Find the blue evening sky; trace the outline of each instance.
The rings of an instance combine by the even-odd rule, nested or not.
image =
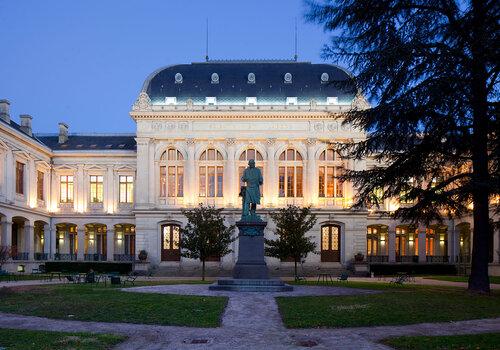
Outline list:
[[[70,132],[134,132],[135,126],[128,113],[148,74],[161,66],[204,60],[206,18],[209,18],[210,43],[209,56],[214,59],[291,59],[294,52],[294,21],[297,16],[299,60],[321,62],[320,55],[321,48],[328,38],[319,27],[305,22],[303,18],[305,8],[302,0],[104,0],[11,0],[0,0],[0,97],[11,100],[11,117],[18,122],[18,114],[32,114],[34,132],[57,132],[57,123],[62,120],[70,125]]]

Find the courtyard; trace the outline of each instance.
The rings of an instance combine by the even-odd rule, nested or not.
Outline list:
[[[241,293],[208,290],[208,283],[185,279],[143,279],[131,287],[54,283],[38,281],[2,282],[0,292],[0,334],[0,345],[8,349],[221,349],[300,349],[304,348],[325,349],[469,349],[497,349],[500,330],[500,285],[492,284],[493,293],[486,296],[470,295],[460,283],[419,278],[414,282],[397,286],[387,280],[360,278],[346,282],[318,283],[313,280],[294,284],[294,291],[278,293]]]

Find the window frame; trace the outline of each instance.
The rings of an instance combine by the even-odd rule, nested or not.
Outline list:
[[[45,188],[44,184],[45,174],[43,171],[39,170],[37,170],[37,200],[42,201],[46,200],[45,199]]]
[[[59,176],[59,203],[64,204],[70,204],[74,203],[74,182],[75,178],[73,174],[63,174]],[[63,193],[65,198],[63,201]]]
[[[118,202],[121,204],[130,204],[134,203],[134,194],[135,180],[133,175],[125,174],[120,174],[118,179],[119,189],[119,195]],[[125,201],[122,200],[123,196],[123,189],[125,189]],[[123,178],[125,178],[125,181],[122,181]],[[128,180],[131,179],[131,181]],[[130,189],[128,188],[131,187]]]
[[[287,148],[282,151],[278,159],[278,164],[277,168],[278,172],[278,198],[304,198],[304,168],[305,170],[304,158],[300,152],[294,148]],[[291,185],[290,182],[294,182]]]
[[[338,199],[345,198],[345,182],[337,178],[342,174],[345,169],[344,163],[338,151],[332,148],[327,148],[321,152],[318,161],[318,198],[327,198]]]
[[[90,203],[95,204],[102,204],[104,200],[104,176],[102,175],[89,175],[89,184],[90,188],[89,189]],[[93,190],[95,190],[95,198],[93,195]],[[100,192],[100,197],[99,195]]]
[[[16,183],[15,184],[15,188],[16,194],[21,195],[21,196],[25,194],[24,191],[24,184],[25,170],[26,164],[17,160],[16,159],[15,175],[15,179]]]
[[[178,149],[172,147],[164,151],[160,157],[159,168],[159,198],[184,198],[184,177],[185,179],[184,157]]]
[[[224,159],[222,153],[217,149],[212,147],[204,150],[199,157],[198,168],[198,197],[205,198],[223,198],[224,194]],[[202,182],[202,175],[204,180]],[[210,189],[213,188],[213,191]]]

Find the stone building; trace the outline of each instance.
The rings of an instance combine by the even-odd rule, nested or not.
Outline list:
[[[365,136],[364,131],[342,123],[344,113],[351,108],[370,108],[365,99],[357,94],[350,74],[338,66],[290,61],[210,61],[165,67],[153,72],[146,80],[129,114],[137,124],[136,134],[72,134],[65,123],[59,123],[59,134],[33,134],[30,115],[20,115],[20,124],[11,119],[8,100],[0,100],[0,204],[1,226],[0,245],[14,247],[15,255],[6,265],[13,269],[18,265],[36,266],[45,260],[134,261],[140,250],[147,250],[151,264],[180,272],[196,269],[200,262],[180,257],[178,229],[186,223],[180,209],[194,207],[200,203],[222,207],[229,225],[237,221],[242,203],[238,197],[241,173],[249,159],[254,159],[264,176],[260,214],[265,217],[273,210],[288,204],[311,205],[319,220],[310,234],[318,245],[318,254],[311,254],[303,264],[304,269],[338,269],[346,266],[358,252],[370,263],[454,263],[470,259],[472,223],[471,218],[448,220],[446,224],[412,228],[389,218],[388,214],[404,203],[398,199],[388,200],[377,210],[349,210],[355,190],[350,183],[343,183],[335,177],[345,169],[365,169],[374,166],[373,160],[355,161],[343,158],[337,147],[339,143],[362,140]],[[229,270],[235,262],[238,246],[235,240],[232,254],[210,262],[211,267]],[[492,269],[499,266],[499,232],[495,231],[491,255]],[[286,271],[292,263],[268,257],[268,264],[275,271]],[[273,236],[273,222],[269,219],[266,235]]]

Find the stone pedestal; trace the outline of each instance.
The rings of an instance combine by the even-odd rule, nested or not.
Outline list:
[[[211,290],[218,290],[248,292],[260,291],[261,292],[277,292],[292,291],[293,287],[285,284],[284,282],[278,279],[269,279],[269,275],[266,263],[264,257],[264,232],[267,222],[259,220],[243,220],[236,223],[239,231],[238,259],[233,270],[233,279],[220,279],[208,288]]]
[[[233,271],[233,277],[236,279],[268,279],[269,277],[266,263],[264,257],[264,230],[268,222],[254,222],[240,221],[235,224],[239,230],[238,258]]]

